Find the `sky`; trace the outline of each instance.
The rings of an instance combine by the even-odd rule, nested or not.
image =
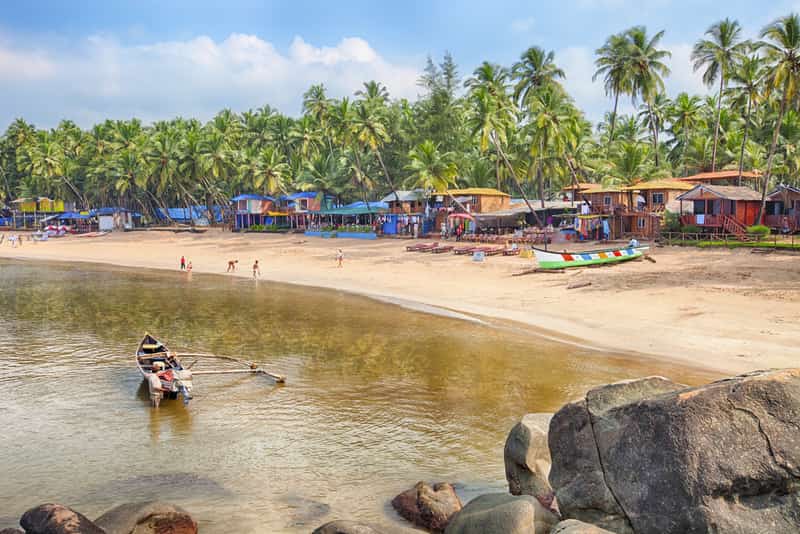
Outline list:
[[[591,120],[598,120],[612,105],[599,82],[592,82],[594,52],[610,35],[635,25],[645,25],[651,33],[665,29],[663,46],[672,52],[667,90],[671,97],[681,91],[708,93],[690,62],[691,47],[711,24],[725,17],[739,19],[746,37],[756,37],[761,28],[776,18],[800,10],[800,0],[546,0],[390,1],[224,0],[89,0],[69,2],[58,0],[0,1],[0,132],[18,116],[40,127],[55,127],[61,119],[71,119],[84,128],[104,120],[137,117],[147,122],[181,116],[207,120],[225,107],[240,112],[268,105],[294,117],[301,113],[302,93],[313,83],[323,83],[332,97],[351,95],[366,81],[374,79],[385,84],[394,98],[416,99],[421,91],[416,82],[428,56],[437,61],[449,50],[465,78],[484,60],[510,66],[527,47],[535,45],[555,52],[557,64],[566,72],[565,87]]]

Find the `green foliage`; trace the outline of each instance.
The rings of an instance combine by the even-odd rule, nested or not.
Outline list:
[[[701,233],[702,231],[698,226],[692,225],[686,225],[682,227],[680,231],[684,233],[697,234]]]
[[[749,234],[760,236],[762,237],[770,235],[771,231],[769,227],[762,225],[755,225],[747,227],[746,232]]]
[[[664,216],[663,231],[668,232],[681,232],[681,227],[680,216],[678,213],[674,212],[667,211]]]

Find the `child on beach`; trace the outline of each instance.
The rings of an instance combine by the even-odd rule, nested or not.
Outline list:
[[[256,279],[261,274],[258,260],[255,260],[255,261],[253,265],[253,278]]]
[[[236,267],[238,263],[238,260],[229,260],[228,263],[226,272],[234,272],[236,271]]]
[[[181,256],[180,261],[180,270],[183,271],[186,269],[186,260],[184,256]]]
[[[338,249],[337,252],[336,256],[337,264],[337,268],[342,268],[343,266],[343,259],[344,255],[342,249]]]
[[[189,261],[187,266],[186,267],[186,271],[190,274],[191,274],[192,268],[192,263],[193,262]]]

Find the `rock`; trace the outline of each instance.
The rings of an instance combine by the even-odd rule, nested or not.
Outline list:
[[[755,372],[695,388],[684,388],[663,379],[648,379],[603,387],[590,391],[584,400],[566,406],[553,417],[549,439],[553,464],[549,475],[563,515],[598,525],[612,531],[641,533],[762,532],[800,532],[800,369]]]
[[[5,528],[1,530],[0,529],[0,534],[25,534],[25,532],[21,530],[14,528]]]
[[[314,530],[312,534],[382,534],[381,532],[367,525],[345,520],[336,520],[323,525]]]
[[[505,443],[504,454],[505,471],[510,493],[514,495],[531,495],[539,498],[540,502],[549,507],[553,496],[553,492],[548,479],[550,468],[550,455],[548,443],[548,433],[552,414],[526,414],[512,429]]]
[[[433,487],[421,481],[412,488],[396,496],[391,502],[398,514],[415,525],[433,531],[443,531],[452,515],[461,510],[462,504],[452,485],[445,483],[435,483]]]
[[[20,524],[27,534],[106,534],[103,530],[83,515],[67,507],[57,504],[43,504],[25,511],[20,520]]]
[[[109,534],[196,534],[198,530],[197,524],[186,511],[176,506],[159,502],[140,502],[120,505],[108,511],[95,520],[95,524],[101,527]]]
[[[573,519],[569,519],[558,523],[550,532],[550,534],[613,534],[612,532],[590,524]]]
[[[452,517],[446,529],[444,534],[547,534],[558,521],[557,516],[543,506],[536,498],[527,495],[519,496],[514,496],[506,494],[488,494],[477,497],[465,505],[463,509]]]
[[[322,518],[330,512],[330,505],[298,495],[286,495],[280,498],[280,502],[289,507],[288,520],[285,528],[298,528],[313,524],[317,524]]]

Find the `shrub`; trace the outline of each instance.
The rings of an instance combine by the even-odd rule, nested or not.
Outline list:
[[[669,211],[665,213],[664,220],[664,231],[668,232],[672,232],[676,233],[681,231],[680,217],[678,213]]]
[[[746,228],[747,234],[751,234],[761,236],[766,236],[770,235],[770,228],[766,226],[762,225],[753,225]]]
[[[701,233],[701,229],[697,226],[693,225],[686,225],[681,228],[681,231],[685,233]]]

